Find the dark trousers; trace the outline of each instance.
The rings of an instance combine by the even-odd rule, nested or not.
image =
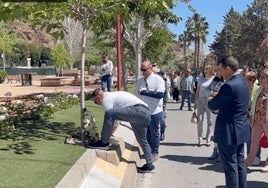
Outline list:
[[[244,144],[236,145],[227,145],[219,143],[218,142],[219,156],[220,154],[221,163],[223,167],[225,175],[226,188],[246,188],[247,186],[247,172],[244,155]]]
[[[178,103],[179,99],[179,92],[178,88],[174,88],[173,90],[172,97],[173,95],[173,100],[177,101]]]

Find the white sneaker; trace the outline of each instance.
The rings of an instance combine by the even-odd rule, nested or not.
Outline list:
[[[258,166],[260,163],[261,162],[259,157],[255,157],[254,162],[251,164],[254,166]]]
[[[264,166],[261,170],[261,172],[265,172],[263,173],[268,172],[268,165]]]
[[[152,154],[152,161],[155,162],[158,160],[158,155],[156,154]]]

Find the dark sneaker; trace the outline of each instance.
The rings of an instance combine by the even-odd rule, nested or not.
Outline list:
[[[101,140],[98,140],[97,142],[89,144],[88,147],[92,149],[96,149],[107,150],[109,149],[110,145],[109,143],[104,144]]]
[[[155,171],[156,173],[155,168],[153,164],[149,165],[147,164],[145,164],[141,167],[137,167],[137,171],[140,173],[155,173]]]
[[[165,134],[163,133],[161,133],[160,137],[160,141],[163,141],[165,138]]]

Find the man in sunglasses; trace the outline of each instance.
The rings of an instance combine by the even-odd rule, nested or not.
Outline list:
[[[137,168],[138,172],[143,173],[155,173],[155,168],[152,162],[151,149],[147,141],[147,128],[150,122],[151,118],[148,107],[148,105],[134,95],[125,91],[105,92],[101,89],[95,89],[92,94],[95,103],[102,106],[105,112],[104,119],[103,127],[101,133],[101,139],[95,143],[89,144],[89,148],[96,149],[101,149],[105,150],[109,149],[110,145],[110,137],[114,131],[115,127],[114,124],[115,120],[117,120],[129,122],[135,135],[136,139],[140,145],[143,151],[146,162],[142,167]]]
[[[152,152],[153,161],[156,161],[158,159],[159,147],[160,138],[159,133],[159,127],[161,119],[163,116],[163,99],[165,92],[165,85],[164,81],[162,77],[154,73],[152,65],[150,61],[144,61],[141,66],[141,70],[143,74],[143,77],[139,78],[137,81],[135,89],[135,95],[147,104],[148,104],[150,113],[151,113],[151,121],[148,128],[147,137],[149,143],[151,148]]]

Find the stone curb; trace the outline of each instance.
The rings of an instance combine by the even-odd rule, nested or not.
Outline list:
[[[133,133],[131,127],[128,123],[121,123],[114,133],[111,142],[113,145],[111,149],[106,151],[102,150],[88,149],[86,151],[70,169],[66,174],[54,188],[93,188],[97,187],[104,188],[118,188],[135,188],[137,179],[137,172],[136,168],[140,161],[140,149]]]

